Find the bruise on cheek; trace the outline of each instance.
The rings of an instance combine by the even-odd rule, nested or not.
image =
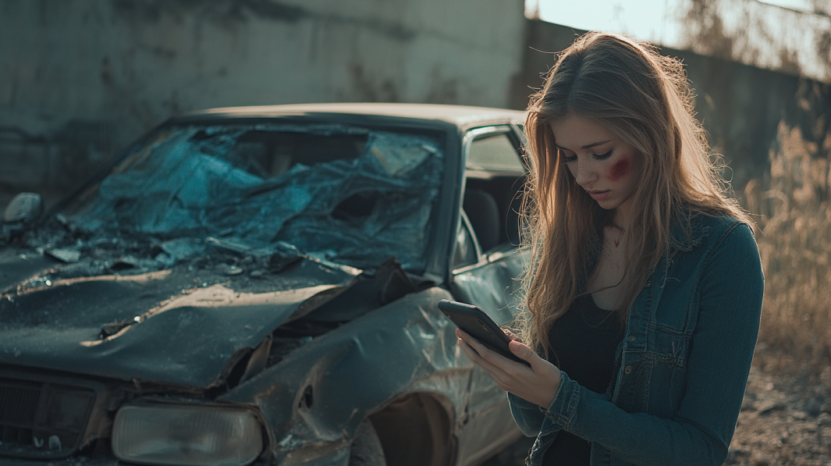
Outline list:
[[[627,157],[623,157],[615,163],[611,168],[608,173],[607,178],[611,181],[617,181],[628,173],[630,166],[630,159]]]

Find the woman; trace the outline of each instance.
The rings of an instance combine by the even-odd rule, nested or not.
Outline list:
[[[567,464],[722,465],[738,418],[758,331],[763,291],[761,264],[748,217],[726,194],[727,188],[711,158],[703,130],[693,115],[691,92],[680,62],[661,56],[645,45],[617,35],[588,33],[561,54],[540,92],[531,98],[526,125],[531,176],[526,192],[526,239],[533,262],[525,281],[526,317],[519,340],[512,333],[511,351],[531,364],[529,368],[490,351],[460,330],[458,343],[471,360],[489,372],[508,396],[514,419],[525,434],[538,437],[530,453],[530,464]]]

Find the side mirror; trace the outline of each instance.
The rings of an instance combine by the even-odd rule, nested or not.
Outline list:
[[[6,207],[3,217],[3,222],[6,223],[20,222],[25,223],[35,219],[43,213],[43,203],[41,194],[25,192],[16,195]]]

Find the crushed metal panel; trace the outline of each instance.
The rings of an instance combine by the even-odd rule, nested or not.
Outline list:
[[[428,137],[327,125],[247,125],[167,127],[122,161],[99,186],[81,194],[79,203],[52,218],[46,227],[27,233],[20,246],[36,259],[15,257],[7,248],[0,260],[27,274],[4,277],[0,307],[0,362],[127,379],[201,387],[216,386],[283,322],[298,319],[354,283],[361,270],[328,261],[377,267],[390,257],[399,257],[407,268],[423,267],[431,211],[438,196],[444,160],[436,141]],[[320,139],[316,162],[304,165],[308,155],[265,172],[256,163],[249,135]],[[328,152],[343,139],[354,146],[348,158]]]
[[[34,251],[19,252],[11,248],[4,248],[0,247],[0,294],[11,288],[14,288],[23,281],[30,278],[41,272],[54,266],[55,262]]]
[[[271,427],[271,442],[278,463],[302,456],[302,461],[320,461],[341,458],[341,451],[348,448],[351,437],[362,419],[400,395],[414,391],[429,392],[448,399],[457,411],[448,414],[455,424],[463,418],[472,364],[457,345],[455,326],[437,310],[438,300],[451,298],[447,291],[436,287],[407,296],[309,342],[292,352],[281,361],[220,398],[239,403],[257,403]]]
[[[519,284],[517,278],[523,269],[523,262],[528,254],[512,249],[489,254],[488,263],[469,269],[454,276],[452,286],[459,300],[480,306],[499,325],[509,325],[514,319],[518,296],[516,292]],[[494,383],[491,376],[478,366],[473,369],[469,389],[468,412],[470,428],[459,433],[459,456],[474,465],[480,457],[496,445],[505,445],[521,435],[510,414],[506,396]],[[482,422],[486,418],[490,422]]]
[[[126,277],[107,276],[61,282],[17,295],[4,295],[0,301],[0,362],[101,376],[200,387],[215,385],[231,359],[242,350],[256,348],[277,327],[305,302],[323,293],[333,294],[349,287],[360,273],[358,269],[333,265],[305,258],[301,263],[259,285],[266,290],[247,291],[243,285],[227,279],[207,287],[194,288],[191,274],[178,270]],[[124,326],[112,333],[101,331],[112,322],[125,322]],[[189,281],[189,290],[181,284]]]
[[[455,275],[452,284],[454,291],[462,301],[479,306],[499,325],[508,325],[513,321],[517,306],[517,301],[520,297],[517,292],[520,284],[518,278],[522,272],[528,256],[527,252],[517,251],[512,249],[505,252],[495,252],[490,255],[488,263],[464,271]]]

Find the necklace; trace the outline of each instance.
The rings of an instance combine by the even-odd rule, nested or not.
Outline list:
[[[623,228],[613,224],[610,225],[610,226],[620,231],[620,235],[615,239],[613,241],[616,248],[619,246],[622,239],[626,232],[627,231]]]

